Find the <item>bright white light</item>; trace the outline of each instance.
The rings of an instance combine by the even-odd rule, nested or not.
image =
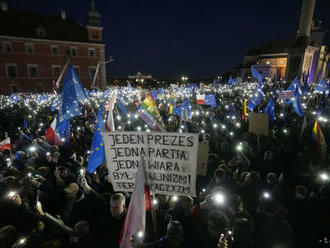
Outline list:
[[[231,137],[232,136],[235,134],[232,132],[229,133]]]
[[[49,156],[52,154],[49,152],[47,152],[46,155]]]
[[[28,173],[27,176],[30,177],[32,176],[32,173]]]
[[[153,205],[157,205],[158,204],[158,200],[157,199],[153,199],[152,202]]]
[[[14,197],[16,194],[16,192],[12,191],[10,192],[9,192],[7,196],[10,198]]]
[[[265,192],[264,191],[263,196],[265,199],[270,199],[271,195],[269,194],[271,193]]]
[[[217,128],[218,127],[217,123],[214,123],[213,126],[213,128]]]
[[[61,138],[61,141],[64,142],[65,140],[65,138]]]
[[[226,126],[224,125],[220,126],[223,128],[221,129],[226,129]]]
[[[241,123],[238,122],[234,125],[238,128],[242,127],[241,126]]]
[[[26,238],[21,238],[23,239],[20,239],[18,243],[20,244],[24,244],[26,242]]]
[[[137,237],[140,239],[141,239],[145,236],[144,235],[143,231],[138,231],[137,233]]]
[[[116,118],[118,118],[116,119],[120,121],[121,120],[121,116],[118,115]]]
[[[33,152],[37,150],[38,149],[34,146],[31,146],[29,149],[30,152]]]
[[[205,132],[204,128],[203,130],[202,128],[201,133],[204,134]]]
[[[284,129],[283,132],[284,133],[286,134],[288,131],[287,129]]]
[[[320,177],[323,181],[325,181],[329,180],[329,178],[328,174],[324,173],[322,173],[321,172]]]
[[[141,127],[139,125],[137,128],[137,131],[141,131]]]
[[[175,195],[171,198],[172,200],[173,201],[175,202],[178,201],[178,197],[179,196]]]
[[[204,188],[203,187],[202,192],[206,192],[206,189]]]
[[[237,152],[238,151],[242,151],[243,150],[243,146],[240,144],[239,143],[236,147]]]
[[[225,198],[223,194],[221,193],[216,193],[213,198],[213,200],[214,200],[216,204],[223,204],[225,200]]]
[[[85,171],[84,169],[80,169],[80,175],[84,175]]]

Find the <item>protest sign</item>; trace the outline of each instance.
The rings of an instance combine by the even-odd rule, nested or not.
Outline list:
[[[258,135],[263,135],[268,136],[269,124],[269,118],[268,114],[262,113],[251,113],[249,116],[249,132]]]
[[[109,171],[111,180],[115,191],[121,191],[132,192],[134,189],[135,176],[140,162],[140,157],[143,156],[146,162],[146,176],[152,193],[172,195],[190,195],[195,196],[196,171],[198,150],[198,134],[179,133],[145,132],[105,132],[103,135],[107,164]]]
[[[294,97],[294,91],[290,90],[288,90],[284,91],[278,92],[278,98],[283,100],[286,99],[290,99]]]
[[[198,175],[206,176],[207,174],[207,167],[208,159],[209,149],[209,145],[205,143],[199,143],[198,152],[197,172],[197,176]]]

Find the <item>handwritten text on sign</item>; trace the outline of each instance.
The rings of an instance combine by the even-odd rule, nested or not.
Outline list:
[[[103,137],[105,145],[107,164],[113,185],[115,191],[133,191],[137,168],[140,164],[140,158],[144,156],[148,182],[150,185],[150,189],[153,193],[164,194],[195,195],[196,170],[198,149],[198,134],[193,134],[138,132],[104,132]]]

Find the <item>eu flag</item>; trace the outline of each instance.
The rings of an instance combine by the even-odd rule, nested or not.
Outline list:
[[[296,96],[293,101],[293,109],[298,116],[303,117],[304,117],[303,111],[302,108],[301,101],[299,96]]]
[[[69,147],[70,143],[70,119],[63,122],[59,123],[59,125],[56,129],[61,139],[63,147]]]
[[[120,97],[118,97],[117,104],[118,107],[121,113],[122,117],[126,116],[127,111],[125,105],[120,99]]]
[[[205,105],[210,105],[211,107],[215,107],[217,106],[216,103],[215,95],[213,94],[206,94],[205,97]]]
[[[252,65],[251,67],[252,77],[253,77],[257,79],[259,83],[262,82],[263,77]]]
[[[81,107],[78,102],[85,100],[87,98],[83,90],[80,82],[77,76],[75,71],[70,63],[69,63],[66,74],[61,94],[61,101],[59,111],[59,115],[57,127],[58,127],[64,122],[80,114],[81,112]]]
[[[251,111],[253,111],[254,108],[263,100],[264,96],[264,94],[261,87],[262,86],[258,86],[253,94],[253,96],[249,101],[247,104],[247,108]]]
[[[100,165],[106,161],[105,156],[104,144],[103,140],[102,133],[105,130],[101,113],[102,110],[98,110],[97,117],[95,129],[92,142],[91,150],[91,154],[89,158],[87,169],[89,173],[91,173],[95,171]]]
[[[229,79],[229,84],[232,86],[238,82],[239,81],[235,78],[234,80],[231,75]]]
[[[269,115],[269,120],[272,125],[275,121],[274,103],[274,101],[273,97],[271,97],[267,104],[265,109],[264,112],[265,113]]]

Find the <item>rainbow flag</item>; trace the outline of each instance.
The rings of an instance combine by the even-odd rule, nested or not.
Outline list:
[[[324,160],[327,148],[327,145],[324,137],[320,127],[317,121],[316,120],[312,131],[313,140],[314,139],[315,141],[316,147],[316,153],[317,159],[321,162]]]
[[[159,113],[158,109],[151,93],[150,93],[140,105],[138,109],[138,113],[140,118],[146,122],[154,131],[166,131],[164,127],[163,121]]]
[[[246,119],[247,113],[247,100],[246,99],[244,100],[243,109],[242,120]]]

